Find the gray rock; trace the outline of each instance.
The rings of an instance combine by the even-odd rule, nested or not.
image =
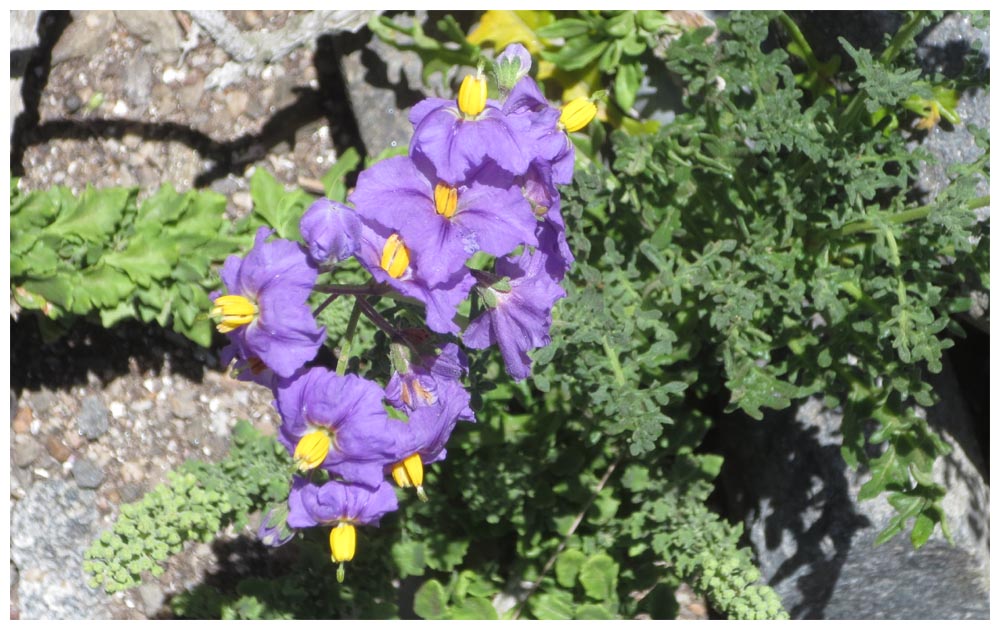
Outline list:
[[[82,57],[93,57],[104,51],[110,36],[117,26],[113,11],[73,11],[73,21],[63,32],[53,49],[51,60],[53,66],[73,58]]]
[[[12,445],[13,449],[12,458],[15,467],[22,468],[29,466],[33,463],[41,456],[44,451],[44,447],[35,439],[29,435],[16,435]]]
[[[95,440],[108,431],[108,410],[99,396],[89,396],[82,401],[80,412],[78,417],[79,433],[88,439]]]
[[[41,416],[45,414],[55,406],[58,402],[54,393],[45,389],[35,392],[30,392],[29,397],[29,401],[30,405],[34,411],[36,416]]]
[[[439,82],[434,86],[424,86],[420,76],[422,67],[418,54],[408,51],[398,51],[373,35],[369,41],[360,47],[348,48],[351,39],[338,37],[333,41],[341,60],[341,71],[362,140],[369,155],[374,156],[389,148],[406,145],[410,140],[413,129],[408,119],[409,107],[436,91],[440,95],[445,95],[444,84]],[[415,19],[422,19],[420,11]],[[447,97],[455,96],[448,92]]]
[[[155,53],[168,53],[172,52],[179,54],[183,41],[183,32],[172,11],[116,11],[115,15],[119,22],[131,33],[148,44],[151,51]]]
[[[73,464],[73,474],[79,488],[92,489],[99,487],[104,479],[104,472],[90,460],[85,458],[75,460]]]
[[[99,534],[99,518],[93,491],[81,490],[60,479],[33,485],[24,498],[13,506],[11,521],[11,556],[19,571],[17,589],[21,619],[102,619],[110,617],[109,599],[103,592],[87,587],[88,576],[82,570],[83,553],[92,540]]]
[[[151,64],[144,54],[137,54],[125,68],[124,85],[125,94],[128,102],[140,112],[144,110],[150,104],[153,79],[153,73]]]
[[[187,391],[179,391],[170,401],[171,412],[179,419],[189,419],[193,417],[197,414],[199,409],[195,400],[193,392]]]
[[[138,587],[138,592],[147,618],[151,618],[155,617],[162,607],[166,597],[162,588],[156,583],[145,583]]]
[[[906,532],[890,543],[875,548],[874,539],[896,513],[884,497],[858,503],[857,493],[870,474],[848,469],[840,454],[842,416],[813,398],[792,411],[768,414],[760,424],[746,419],[727,420],[722,428],[727,464],[723,477],[731,512],[743,520],[764,580],[775,589],[793,618],[988,618],[989,492],[983,477],[983,460],[950,363],[945,362],[945,370],[933,383],[943,401],[928,411],[928,422],[952,448],[952,453],[935,465],[934,478],[949,490],[943,504],[956,547],[948,546],[938,530],[923,548],[914,551]]]
[[[931,130],[920,144],[938,158],[939,164],[925,164],[919,174],[919,184],[931,200],[950,182],[946,171],[951,164],[973,161],[984,152],[976,146],[973,137],[967,128],[970,124],[989,129],[990,113],[990,95],[984,90],[972,90],[960,94],[957,110],[962,122],[953,128],[939,125]],[[942,72],[945,76],[957,74],[964,63],[973,63],[977,55],[983,59],[984,83],[988,83],[989,51],[989,33],[971,26],[969,17],[957,14],[950,14],[928,31],[917,52],[918,59],[928,72]],[[988,181],[983,180],[979,188],[981,196],[989,194]],[[974,41],[979,41],[983,48],[977,54],[971,49]],[[983,214],[988,218],[988,208]]]
[[[23,101],[21,97],[22,77],[30,55],[29,51],[38,44],[37,23],[42,11],[36,10],[11,10],[10,15],[10,53],[18,52],[17,56],[11,54],[10,102],[10,116],[11,130],[17,116],[24,110]]]

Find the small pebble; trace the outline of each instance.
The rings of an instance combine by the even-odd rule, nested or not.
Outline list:
[[[22,434],[29,433],[32,419],[32,410],[26,406],[20,408],[17,413],[12,422],[12,427],[15,433]]]
[[[104,405],[99,396],[89,396],[83,400],[78,418],[79,431],[81,435],[91,440],[95,440],[105,434],[108,429],[108,409]]]
[[[45,446],[51,456],[60,463],[67,461],[72,453],[71,449],[56,435],[48,435],[45,439]]]
[[[109,409],[112,415],[116,419],[120,419],[126,415],[126,408],[124,404],[118,401],[114,401],[109,405]]]
[[[64,106],[69,113],[74,113],[79,110],[82,105],[82,100],[77,94],[71,94],[67,96],[64,102]]]
[[[20,468],[26,467],[35,462],[42,453],[42,447],[35,439],[27,438],[22,441],[15,440],[13,451],[13,461],[15,465]]]
[[[78,486],[85,489],[93,489],[99,487],[104,479],[104,472],[87,458],[76,460],[73,465],[73,474]]]

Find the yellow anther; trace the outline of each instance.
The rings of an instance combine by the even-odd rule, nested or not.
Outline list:
[[[410,254],[399,235],[394,233],[387,239],[382,251],[380,266],[384,270],[393,278],[399,279],[405,272],[409,266],[410,260]]]
[[[241,295],[223,295],[216,299],[210,313],[210,317],[220,320],[217,326],[217,330],[222,333],[227,333],[252,322],[258,314],[258,309],[249,299]]]
[[[578,97],[563,106],[559,121],[563,126],[567,132],[575,132],[586,127],[595,116],[597,112],[597,107],[595,103],[585,97]]]
[[[487,98],[487,85],[486,78],[481,75],[467,75],[463,80],[459,90],[458,99],[458,106],[461,112],[467,116],[472,117],[479,115],[485,109]]]
[[[449,220],[456,213],[458,192],[457,189],[442,182],[435,185],[434,195],[436,212]]]
[[[398,486],[402,488],[406,488],[415,486],[418,487],[422,486],[423,478],[423,465],[421,457],[418,453],[414,453],[403,460],[393,465],[392,470],[392,475]]]
[[[294,458],[300,471],[305,472],[321,465],[329,452],[331,445],[330,435],[326,430],[318,429],[305,435],[299,440],[294,453]]]
[[[339,563],[351,561],[355,555],[356,545],[356,529],[354,525],[346,522],[341,522],[339,525],[331,529],[329,541],[330,542],[331,558],[333,562]]]

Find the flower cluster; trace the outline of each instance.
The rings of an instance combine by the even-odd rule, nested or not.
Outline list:
[[[502,101],[488,98],[488,83],[482,69],[464,79],[456,99],[427,98],[410,111],[414,132],[408,155],[384,159],[361,173],[347,205],[322,198],[310,207],[299,224],[304,244],[270,237],[268,229],[260,229],[253,248],[245,258],[229,257],[222,272],[227,294],[215,294],[212,315],[232,342],[223,353],[225,361],[235,361],[238,376],[271,388],[282,421],[278,438],[296,462],[284,524],[291,529],[330,526],[331,558],[342,566],[354,557],[358,525],[374,525],[399,506],[389,478],[402,488],[414,487],[419,498],[425,501],[424,466],[446,458],[446,444],[458,422],[475,420],[462,380],[469,370],[466,355],[447,335],[456,335],[467,348],[482,349],[498,344],[508,374],[519,380],[530,375],[530,350],[548,344],[553,304],[566,295],[559,283],[574,261],[565,237],[557,185],[570,183],[575,155],[568,133],[581,129],[595,116],[596,105],[581,98],[560,109],[551,107],[528,72],[532,61],[524,47],[514,44],[496,59],[496,72]],[[344,356],[335,371],[312,363],[326,335],[306,302],[313,291],[355,296],[355,317],[363,314],[390,336],[392,371],[385,386],[346,371]],[[416,336],[392,326],[366,298],[373,294],[422,303],[427,327],[437,335]],[[364,286],[316,285],[318,274],[353,256],[373,277]],[[270,514],[261,530],[262,538],[280,545],[290,538]],[[482,302],[463,331],[455,320],[460,304],[474,295]],[[492,269],[471,264],[477,253],[476,261],[493,259]]]

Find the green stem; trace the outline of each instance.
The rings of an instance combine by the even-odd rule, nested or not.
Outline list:
[[[316,285],[313,289],[319,292],[335,295],[380,295],[388,291],[387,285],[374,285],[370,284],[360,285],[348,285],[328,284],[326,285]]]
[[[782,10],[778,15],[778,19],[798,46],[805,56],[805,62],[811,71],[818,71],[821,65],[808,42],[795,22]]]
[[[336,372],[339,376],[343,376],[346,372],[353,338],[362,309],[361,304],[365,299],[359,295],[356,300],[349,319],[348,325],[341,343]]]
[[[892,224],[899,224],[926,218],[934,207],[934,204],[929,204],[898,213],[884,216],[884,220]],[[831,239],[860,232],[875,231],[879,229],[871,220],[862,220],[844,226],[830,234]],[[968,209],[973,210],[990,205],[990,196],[986,195],[971,200],[968,204]]]
[[[611,347],[605,335],[602,339],[603,348],[611,366],[611,368],[615,376],[616,383],[621,387],[626,384],[626,379],[617,355]]]

